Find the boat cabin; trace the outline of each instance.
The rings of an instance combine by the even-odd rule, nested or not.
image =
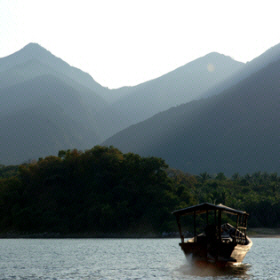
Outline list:
[[[244,211],[236,210],[221,204],[217,205],[206,203],[201,204],[178,210],[173,212],[177,221],[181,241],[180,245],[185,254],[192,254],[197,257],[207,259],[211,258],[215,260],[222,259],[233,262],[239,261],[241,262],[252,245],[251,241],[247,236],[247,223],[249,214]],[[182,230],[181,221],[181,217],[188,215],[193,216],[193,229],[194,233],[192,238],[186,241]],[[228,214],[236,216],[236,225],[234,226],[228,223],[222,224],[222,213]],[[197,233],[198,224],[197,226],[198,215],[203,215],[205,218],[204,228],[201,233]],[[234,251],[238,251],[238,253],[234,253]],[[244,254],[240,252],[244,250]],[[241,254],[243,256],[237,256]],[[211,214],[211,219],[209,218]]]

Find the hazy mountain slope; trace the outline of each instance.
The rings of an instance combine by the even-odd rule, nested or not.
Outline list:
[[[251,61],[246,63],[242,68],[233,75],[228,78],[224,80],[220,83],[206,91],[202,96],[202,97],[206,97],[221,93],[223,91],[231,87],[246,78],[255,73],[269,64],[280,59],[280,44],[278,44],[273,47],[269,49],[265,52]]]
[[[209,87],[227,77],[241,67],[242,64],[222,55],[215,53],[210,54],[175,70],[159,78],[139,85],[135,87],[126,87],[114,90],[110,90],[101,86],[97,83],[87,74],[76,68],[72,67],[61,59],[56,57],[46,50],[37,44],[31,43],[19,51],[7,57],[0,59],[0,89],[21,82],[43,75],[53,75],[79,92],[85,104],[92,113],[92,117],[99,126],[99,131],[102,141],[132,124],[148,118],[158,112],[169,108],[174,105],[183,103],[198,97],[200,93],[205,91]],[[104,101],[104,97],[108,100],[116,98],[125,95],[125,97],[110,105]]]
[[[206,171],[211,173],[222,172],[229,174],[236,172],[244,173],[261,170],[271,172],[280,170],[280,162],[278,156],[280,149],[280,135],[279,130],[280,112],[279,108],[280,100],[280,59],[276,62],[271,64],[219,95],[198,101],[194,101],[171,109],[121,132],[104,142],[105,145],[113,145],[125,152],[131,151],[145,156],[150,155],[161,157],[172,166],[195,174]]]
[[[93,143],[97,141],[97,136],[77,122],[72,120],[64,114],[62,108],[55,104],[51,104],[48,101],[48,105],[29,107],[15,113],[1,117],[0,144],[0,162],[6,164],[19,164],[27,160],[36,159],[50,155],[57,155],[58,151],[61,150],[77,148],[91,148]]]
[[[52,68],[46,65],[42,64],[39,60],[35,59],[31,59],[21,64],[14,65],[14,66],[4,71],[0,72],[0,88],[6,88],[14,85],[42,75],[51,74],[55,72]]]
[[[34,78],[47,75],[55,77],[61,81],[66,85],[77,91],[76,94],[79,95],[84,107],[82,110],[87,112],[92,120],[91,129],[95,129],[99,133],[101,141],[117,132],[121,129],[127,126],[127,119],[123,116],[121,112],[118,112],[101,97],[92,90],[82,83],[83,79],[78,79],[82,75],[88,76],[78,69],[73,70],[70,66],[41,47],[35,44],[30,44],[18,52],[6,58],[1,59],[0,62],[5,62],[2,66],[2,72],[0,72],[0,94],[6,88],[22,82],[30,80],[34,81]],[[70,75],[68,76],[69,72],[73,74],[78,73],[79,75],[74,77]],[[36,92],[36,85],[29,84]],[[16,89],[20,90],[20,88],[17,84]],[[6,103],[12,106],[13,102]],[[48,58],[47,64],[42,63],[47,60]],[[34,48],[34,52],[30,51]],[[75,107],[75,103],[71,105]],[[63,64],[63,67],[58,66]]]
[[[51,75],[44,75],[0,90],[0,109],[1,131],[1,146],[0,153],[3,154],[0,158],[2,164],[13,163],[18,163],[17,158],[24,162],[27,158],[16,154],[18,150],[30,158],[36,158],[38,154],[45,156],[50,152],[57,152],[58,148],[68,147],[81,149],[90,148],[100,142],[102,138],[100,134],[98,121],[93,118],[93,114],[83,100],[78,91],[72,88],[55,77]],[[30,151],[30,144],[27,143],[33,143],[34,148],[38,146],[38,149],[32,148]],[[35,140],[41,141],[34,145]],[[13,141],[13,134],[15,139]],[[15,149],[15,142],[17,147]]]
[[[48,103],[53,103],[61,106],[62,110],[72,119],[78,119],[81,123],[87,121],[92,121],[80,95],[77,91],[55,77],[51,75],[45,75],[43,76],[39,76],[33,79],[12,86],[1,90],[0,95],[0,102],[1,114],[10,114],[32,106],[48,105]],[[97,125],[94,123],[93,127]]]
[[[64,74],[55,70],[55,69],[43,63],[38,59],[33,58],[20,64],[17,64],[5,71],[0,72],[0,88],[5,88],[34,78],[40,76],[46,75],[50,75],[54,76],[70,86],[75,89],[78,90],[82,98],[84,98],[86,102],[89,102],[96,105],[96,109],[102,110],[109,104],[92,90]]]
[[[144,120],[161,111],[169,109],[170,107],[182,104],[198,98],[208,89],[219,83],[239,70],[243,67],[243,63],[235,61],[229,57],[216,53],[210,53],[210,54],[191,62],[169,73],[151,81],[144,83],[132,88],[128,94],[114,103],[114,106],[120,110],[118,111],[126,112],[127,118],[131,120],[131,124]]]
[[[135,88],[136,87],[140,86],[139,85],[137,86],[125,86],[120,88],[112,89],[103,95],[106,100],[107,101],[112,104],[113,104],[118,101],[118,100],[131,93]]]
[[[20,50],[6,57],[0,59],[0,72],[8,70],[16,65],[24,63],[31,59],[35,59],[39,60],[44,64],[52,68],[56,71],[62,73],[77,82],[89,88],[101,96],[102,96],[103,91],[107,91],[108,89],[101,86],[101,85],[94,81],[92,77],[88,74],[75,67],[70,66],[70,65],[61,59],[55,56],[50,52],[45,49],[38,44],[34,43],[30,43]]]

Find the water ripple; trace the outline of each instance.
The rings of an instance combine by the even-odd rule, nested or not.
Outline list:
[[[91,280],[122,280],[143,279],[148,280],[152,279],[173,280],[185,279],[190,280],[202,280],[246,279],[258,280],[267,279],[279,279],[279,273],[278,262],[280,255],[279,251],[280,239],[267,239],[261,238],[253,240],[254,244],[252,248],[241,265],[224,269],[219,269],[210,266],[204,267],[194,265],[187,261],[179,247],[177,239],[40,239],[1,239],[0,244],[0,280],[18,279],[23,280],[55,280],[68,279]]]

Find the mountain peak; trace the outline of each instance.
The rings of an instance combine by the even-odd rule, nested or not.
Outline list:
[[[14,53],[6,57],[2,58],[1,57],[0,72],[8,69],[20,64],[24,63],[29,60],[36,59],[41,60],[39,61],[49,60],[53,57],[54,57],[50,52],[38,44],[36,43],[29,43],[21,49]]]
[[[214,56],[212,57],[221,56],[226,56],[223,54],[221,54],[217,52],[211,52],[207,54],[206,57],[209,56]]]
[[[37,43],[29,43],[18,52],[24,52],[28,57],[35,58],[39,56],[37,55],[47,54],[51,54],[50,52]]]
[[[230,61],[231,61],[235,60],[230,56],[227,56],[227,55],[216,52],[212,52],[208,53],[208,54],[204,56],[204,58],[213,59],[226,59]],[[241,63],[242,62],[236,61],[237,63]]]
[[[39,45],[40,44],[33,42],[31,42],[24,47],[22,48],[43,48],[43,47]]]

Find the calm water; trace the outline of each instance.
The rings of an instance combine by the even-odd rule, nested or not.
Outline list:
[[[184,279],[259,279],[280,279],[280,239],[272,239],[253,239],[253,246],[245,258],[241,266],[225,270],[217,270],[209,268],[194,267],[187,261],[178,245],[179,240],[175,239],[53,239],[0,239],[0,279],[77,279],[123,279],[171,279],[175,280]]]

